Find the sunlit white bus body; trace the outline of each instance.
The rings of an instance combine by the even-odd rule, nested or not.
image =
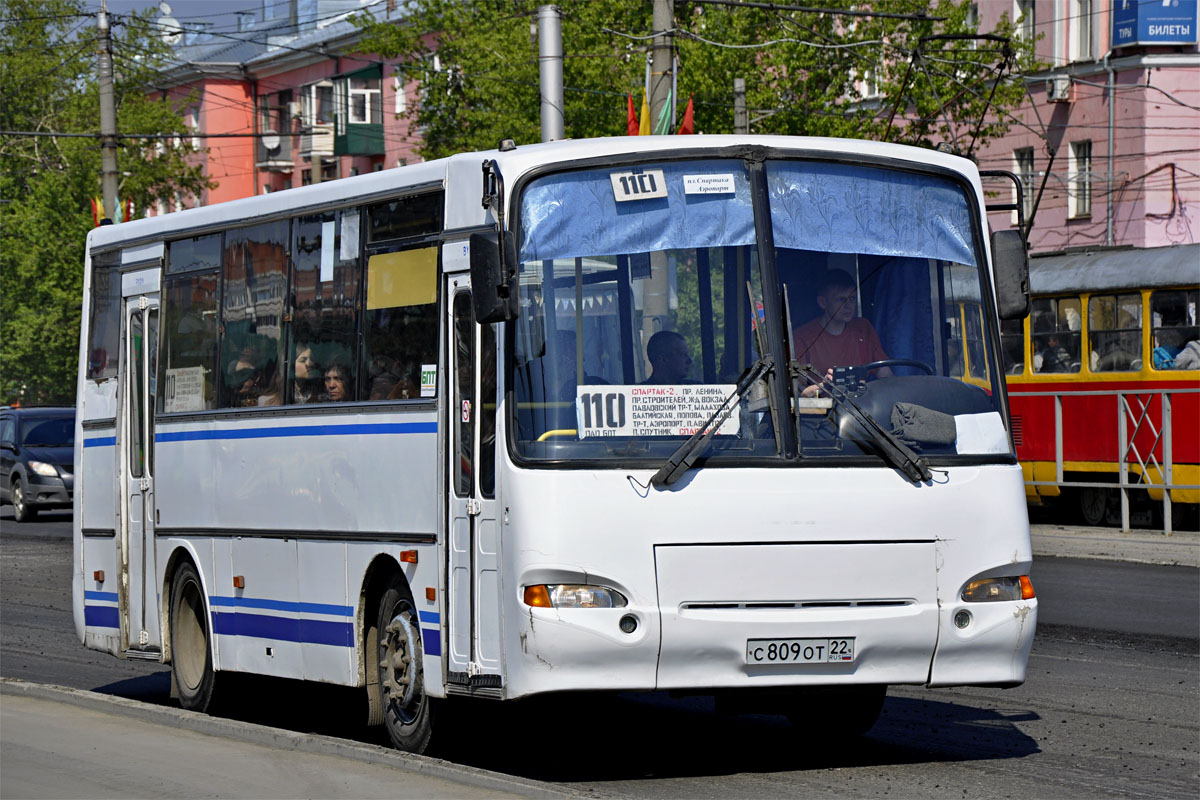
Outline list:
[[[205,709],[223,670],[367,687],[374,723],[386,722],[398,746],[421,750],[429,739],[428,699],[457,694],[503,699],[570,690],[667,690],[775,697],[781,713],[801,713],[816,687],[1021,684],[1037,620],[1022,473],[1013,455],[1003,376],[952,376],[947,322],[966,299],[983,305],[981,339],[999,364],[995,278],[978,173],[969,161],[941,153],[862,141],[694,136],[569,141],[476,153],[94,230],[88,240],[77,421],[74,600],[76,632],[88,648],[170,663],[184,705]],[[800,391],[819,377],[787,332],[818,316],[817,280],[835,268],[854,276],[858,315],[875,327],[893,374],[854,375],[812,398]],[[471,293],[471,235],[499,232],[516,295],[510,321],[477,325]],[[696,462],[667,482],[659,471],[742,380],[747,385]],[[685,377],[657,384],[645,348],[657,330],[678,331],[693,358]]]

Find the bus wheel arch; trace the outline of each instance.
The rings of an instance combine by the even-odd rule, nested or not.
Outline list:
[[[400,750],[421,754],[428,747],[432,730],[431,700],[424,690],[423,655],[416,605],[408,582],[398,563],[387,557],[376,560],[368,570],[361,602],[364,635],[362,639],[364,678],[368,694],[369,724],[384,724],[393,743]]]

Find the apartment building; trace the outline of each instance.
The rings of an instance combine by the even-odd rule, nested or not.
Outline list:
[[[360,33],[348,18],[367,7],[380,18],[397,18],[396,2],[385,0],[265,0],[257,7],[250,1],[235,28],[172,21],[174,65],[162,73],[154,89],[183,108],[185,121],[197,135],[194,141],[207,175],[218,184],[197,196],[178,196],[147,212],[155,214],[295,187],[392,167],[419,160],[415,147],[417,136],[404,112],[418,90],[418,81],[395,62],[357,51]]]

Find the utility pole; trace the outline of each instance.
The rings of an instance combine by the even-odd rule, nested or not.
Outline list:
[[[734,133],[740,135],[749,135],[749,124],[746,106],[745,91],[745,81],[741,78],[735,78],[733,83],[734,103]]]
[[[656,132],[664,108],[668,102],[673,84],[674,61],[673,56],[673,30],[674,26],[673,7],[673,0],[654,0],[653,11],[653,31],[655,35],[652,47],[652,59],[650,77],[649,98],[651,133]]]
[[[538,7],[538,29],[541,108],[541,138],[543,142],[560,140],[564,138],[563,73],[563,60],[561,18],[560,10],[555,5],[543,5]]]
[[[110,30],[107,8],[107,0],[101,0],[101,6],[98,16],[99,38],[98,55],[99,59],[98,68],[102,162],[102,193],[105,215],[111,220],[120,221],[120,211],[117,206],[118,172],[116,149],[117,130],[113,89],[113,73]]]

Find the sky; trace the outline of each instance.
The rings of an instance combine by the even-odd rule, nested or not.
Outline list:
[[[261,17],[263,0],[165,0],[171,11],[170,16],[186,27],[198,22],[207,22],[212,24],[212,30],[219,32],[230,33],[237,31],[238,18],[237,11],[245,11],[253,13],[256,19]],[[108,9],[110,13],[119,14],[158,8],[162,3],[157,0],[108,0]],[[89,11],[98,10],[100,6],[100,0],[87,0],[85,5]]]

